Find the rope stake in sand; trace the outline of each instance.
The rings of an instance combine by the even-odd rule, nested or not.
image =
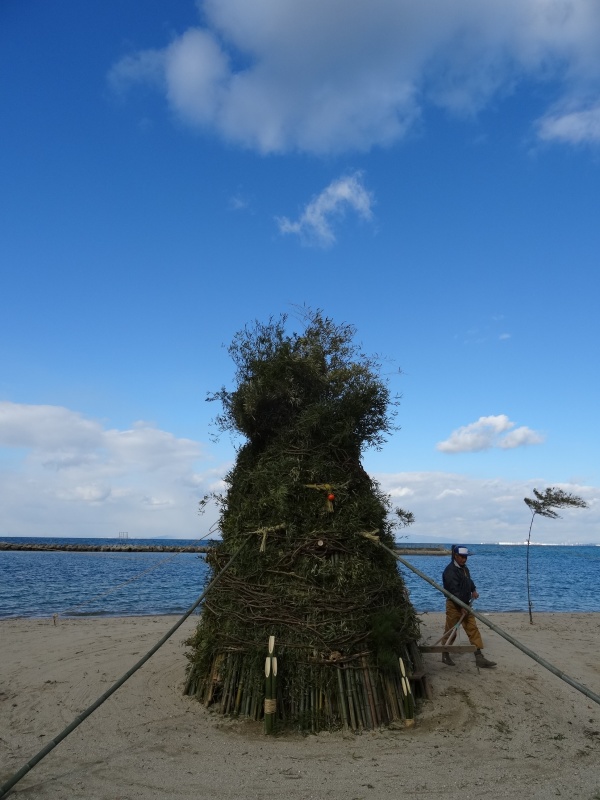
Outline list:
[[[471,613],[480,621],[549,671],[596,703],[600,706],[600,696],[566,674],[521,643],[497,625],[453,595],[422,572],[383,544],[379,545],[388,552],[398,561],[466,611]]]
[[[15,784],[21,780],[29,771],[47,755],[115,692],[142,666],[148,661],[173,634],[193,612],[197,608],[208,593],[218,582],[250,540],[249,537],[234,554],[223,568],[202,593],[188,610],[154,647],[97,700],[83,712],[7,781],[0,786],[0,798],[5,796]]]

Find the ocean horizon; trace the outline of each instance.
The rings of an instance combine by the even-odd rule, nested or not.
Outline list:
[[[204,555],[189,553],[131,552],[13,551],[0,551],[0,618],[69,616],[118,616],[181,615],[191,606],[202,592],[209,574]],[[600,612],[600,590],[597,577],[600,569],[600,550],[597,544],[589,545],[532,543],[529,558],[533,612]],[[526,543],[466,543],[473,551],[468,564],[480,595],[475,607],[480,612],[527,612]],[[217,540],[178,539],[170,537],[125,538],[103,537],[2,537],[0,541],[9,543],[82,544],[94,545],[151,543],[185,547],[195,542],[202,544]],[[398,565],[418,613],[443,610],[446,597],[402,565]],[[416,567],[439,584],[448,556],[412,556],[408,559]],[[400,539],[398,545],[410,547],[450,546],[449,542],[418,543]]]
[[[36,543],[59,542],[63,543],[72,542],[109,542],[114,543],[177,542],[191,544],[195,542],[199,544],[218,542],[221,537],[214,537],[210,538],[206,535],[199,537],[182,537],[166,534],[161,536],[116,537],[112,536],[88,537],[83,535],[67,537],[45,536],[32,537],[0,536],[0,542],[29,542]],[[399,546],[419,547],[428,548],[435,546],[446,546],[450,548],[457,540],[443,539],[425,542],[401,538],[396,541]],[[529,544],[533,546],[578,547],[600,547],[600,542],[544,542],[532,540]],[[527,540],[514,542],[510,541],[487,542],[465,539],[460,539],[460,543],[465,545],[498,546],[527,546]]]

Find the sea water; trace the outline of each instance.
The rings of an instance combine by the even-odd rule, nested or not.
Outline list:
[[[533,611],[578,612],[600,611],[600,546],[549,546],[534,545],[529,548],[529,567],[531,599]],[[480,597],[473,603],[477,611],[528,611],[527,584],[527,545],[511,545],[469,544],[470,555],[467,564]],[[405,567],[399,566],[410,592],[412,601],[418,611],[441,611],[445,606],[445,597]],[[449,557],[410,556],[405,559],[429,577],[441,584],[441,574],[449,561]]]
[[[208,573],[204,555],[184,553],[32,551],[0,551],[0,617],[46,617],[55,614],[70,616],[112,616],[180,614],[190,608],[205,587]],[[529,551],[531,598],[534,611],[585,612],[600,611],[600,546],[530,546]],[[480,611],[526,611],[528,607],[526,575],[526,545],[469,545],[472,554],[467,562],[480,596],[474,607]],[[443,610],[445,601],[443,595],[403,565],[398,565],[413,603],[418,612]],[[439,584],[449,556],[412,556],[402,557]],[[38,539],[6,538],[2,541],[17,542],[105,545],[124,543],[118,540],[100,539]],[[127,540],[127,544],[190,546],[190,540],[145,540]]]
[[[190,607],[203,590],[208,571],[204,555],[184,553],[40,551],[0,551],[0,617],[30,616],[41,617],[57,614],[68,616],[123,616],[173,614],[180,615]],[[20,543],[98,545],[137,545],[191,546],[190,540],[155,540],[67,539],[5,538],[1,541]]]

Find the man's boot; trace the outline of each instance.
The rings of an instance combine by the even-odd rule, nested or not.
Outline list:
[[[476,666],[479,668],[491,668],[496,666],[496,662],[491,661],[486,658],[480,651],[476,651],[475,656]]]
[[[442,655],[442,659],[443,663],[449,666],[455,666],[455,663],[448,652],[443,652]]]

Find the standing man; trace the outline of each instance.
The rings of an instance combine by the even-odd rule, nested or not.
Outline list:
[[[467,547],[460,545],[452,545],[452,559],[443,572],[443,587],[463,602],[470,605],[471,601],[480,597],[471,578],[469,570],[466,565],[469,552]],[[476,619],[472,613],[466,611],[447,597],[446,602],[446,614],[445,633],[449,633],[455,625],[460,622],[468,637],[470,644],[476,647],[475,656],[476,666],[482,668],[496,667],[496,663],[485,658],[481,651],[483,643]],[[446,665],[455,666],[455,662],[451,658],[449,652],[444,652],[441,659]]]

